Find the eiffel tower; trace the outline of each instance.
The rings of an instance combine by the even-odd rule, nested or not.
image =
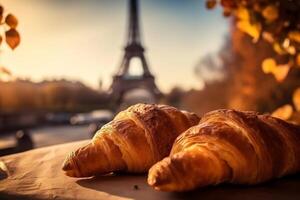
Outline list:
[[[121,64],[117,72],[113,77],[113,81],[110,90],[113,99],[118,103],[122,102],[123,97],[125,93],[131,90],[136,89],[144,89],[151,93],[156,100],[157,101],[162,94],[155,84],[155,77],[151,73],[144,55],[145,50],[141,42],[141,37],[139,27],[139,22],[138,13],[139,15],[138,6],[138,0],[130,0],[130,4],[129,6],[130,12],[129,25],[129,29],[125,51]],[[134,75],[130,75],[129,71],[130,67],[130,62],[133,58],[137,58],[141,60],[142,74],[138,76]]]

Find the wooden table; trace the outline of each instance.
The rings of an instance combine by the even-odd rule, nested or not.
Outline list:
[[[146,182],[146,175],[118,175],[106,176],[82,179],[71,178],[64,175],[61,169],[62,162],[68,152],[88,142],[86,141],[77,142],[37,149],[22,153],[8,156],[0,158],[0,160],[4,162],[8,169],[9,173],[7,177],[0,180],[0,199],[106,199],[110,200],[117,199],[154,199],[158,200],[163,199],[235,199],[249,200],[258,199],[264,200],[269,199],[275,200],[286,199],[300,199],[300,175],[285,178],[257,186],[249,187],[245,186],[223,185],[215,187],[209,187],[186,193],[176,193],[158,192],[149,187]]]

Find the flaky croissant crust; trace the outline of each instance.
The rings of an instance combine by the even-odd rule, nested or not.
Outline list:
[[[199,124],[189,129],[177,138],[171,151],[170,156],[157,163],[149,170],[148,183],[157,189],[169,191],[184,191],[207,185],[213,185],[225,182],[240,184],[254,184],[262,182],[285,175],[295,173],[300,171],[300,130],[299,126],[293,125],[279,119],[266,115],[260,115],[254,112],[241,112],[233,110],[218,110],[206,114],[201,120]]]
[[[67,175],[77,177],[91,176],[97,174],[102,174],[117,171],[124,171],[136,173],[146,172],[153,164],[169,154],[173,143],[178,135],[190,127],[198,123],[199,119],[195,114],[179,110],[171,106],[151,104],[137,104],[121,112],[109,123],[101,128],[96,134],[88,145],[79,149],[68,156],[63,165],[63,169]]]

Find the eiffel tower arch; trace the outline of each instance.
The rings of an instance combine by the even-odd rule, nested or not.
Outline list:
[[[150,71],[149,67],[144,54],[145,50],[141,43],[141,39],[139,23],[139,19],[138,0],[130,0],[129,8],[130,12],[129,23],[129,28],[126,47],[124,49],[124,55],[120,66],[117,72],[113,77],[113,80],[109,91],[113,100],[117,103],[122,102],[123,96],[128,92],[135,89],[142,89],[146,90],[151,94],[152,94],[156,102],[162,95],[155,83],[155,78]],[[137,58],[141,61],[142,73],[141,75],[132,75],[128,72],[130,72],[131,62],[133,58]]]

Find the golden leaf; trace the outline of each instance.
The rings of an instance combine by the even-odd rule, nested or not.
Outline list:
[[[289,47],[290,45],[290,41],[287,37],[283,42],[282,45],[284,49],[285,47],[285,49]]]
[[[282,82],[287,76],[289,72],[291,66],[288,64],[284,64],[286,65],[278,65],[272,72],[275,78],[278,82]]]
[[[282,45],[286,52],[292,55],[295,55],[296,51],[296,48],[295,47],[291,45],[290,39],[286,38],[283,42]]]
[[[241,20],[249,21],[250,19],[250,15],[248,10],[244,7],[239,7],[236,11],[235,13],[236,17],[240,19]]]
[[[12,28],[16,28],[18,24],[18,20],[17,19],[14,15],[10,14],[8,14],[5,19],[5,23]]]
[[[206,3],[207,10],[208,9],[212,9],[216,6],[217,2],[216,0],[207,0]]]
[[[275,21],[279,16],[278,8],[277,7],[273,5],[271,5],[267,6],[264,10],[263,8],[262,14],[264,18],[271,22]]]
[[[296,48],[293,46],[288,46],[290,47],[286,48],[286,50],[289,54],[294,55],[296,54]]]
[[[6,39],[6,43],[10,46],[11,49],[14,49],[19,45],[20,41],[20,36],[19,34],[15,29],[11,28],[11,29],[5,32]]]
[[[278,44],[277,42],[273,44],[273,47],[274,51],[280,55],[284,55],[288,53],[281,47],[279,43]]]
[[[257,23],[253,24],[250,24],[249,21],[241,20],[237,22],[237,27],[242,31],[246,33],[252,37],[253,37],[254,41],[257,41],[259,38],[261,32],[262,26],[261,28],[261,24]]]
[[[262,64],[262,68],[264,73],[269,74],[267,73],[272,73],[277,66],[276,61],[272,58],[268,58],[264,60]]]
[[[296,89],[293,94],[293,102],[295,107],[297,111],[300,111],[300,87]]]
[[[272,73],[277,81],[280,82],[282,82],[286,77],[287,76],[290,69],[290,65],[289,63],[284,65],[277,65],[275,60],[271,58],[268,58],[264,60],[262,64],[262,69],[264,73],[269,74],[267,73]]]
[[[262,36],[264,39],[265,40],[270,43],[274,43],[274,38],[272,34],[272,33],[264,31],[262,34]]]
[[[298,31],[292,31],[288,33],[288,35],[289,39],[294,41],[300,43],[300,32]]]
[[[273,117],[276,117],[284,120],[288,120],[292,115],[293,113],[293,109],[291,105],[287,104],[283,106],[276,109],[272,114]]]

